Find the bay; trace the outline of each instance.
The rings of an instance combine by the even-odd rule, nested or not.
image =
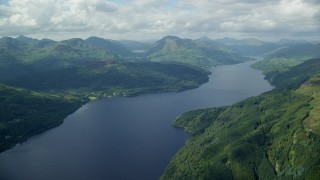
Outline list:
[[[254,61],[240,64],[220,66],[211,68],[212,73],[210,77],[209,82],[196,89],[186,91],[178,93],[148,94],[135,97],[121,97],[109,99],[96,100],[88,103],[66,118],[63,124],[46,132],[31,138],[26,142],[0,154],[0,179],[17,180],[51,180],[88,179],[92,180],[113,179],[158,179],[174,154],[182,147],[189,135],[181,129],[171,126],[172,122],[178,116],[184,112],[196,109],[230,105],[246,98],[260,94],[273,88],[264,78],[261,72],[249,67]]]

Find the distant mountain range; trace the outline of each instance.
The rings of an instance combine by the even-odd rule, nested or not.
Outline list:
[[[282,72],[287,70],[292,67],[304,62],[305,61],[312,58],[319,58],[320,56],[320,44],[313,44],[307,43],[305,44],[301,44],[287,45],[280,48],[271,52],[267,55],[265,56],[263,61],[260,61],[253,65],[254,68],[262,69],[267,76],[274,71]]]
[[[10,62],[16,61],[22,63],[32,63],[44,61],[54,61],[55,64],[50,67],[61,66],[69,66],[81,63],[83,61],[111,60],[120,61],[126,60],[133,61],[138,60],[153,61],[171,61],[185,63],[202,66],[209,66],[221,64],[230,64],[242,62],[246,59],[225,46],[220,45],[218,46],[210,40],[208,41],[201,39],[195,40],[187,39],[183,39],[173,36],[169,36],[165,37],[153,44],[134,41],[121,41],[109,40],[97,37],[91,37],[84,40],[79,38],[75,38],[62,41],[55,41],[48,39],[37,40],[23,36],[16,37],[18,38],[4,37],[0,39],[0,58],[7,59],[11,59]],[[140,51],[140,53],[135,53],[135,51]]]
[[[276,43],[266,42],[252,38],[242,40],[227,38],[213,40],[208,37],[203,37],[195,40],[189,39],[184,39],[174,36],[167,36],[153,43],[149,42],[141,42],[125,40],[118,41],[96,37],[91,37],[84,40],[79,38],[75,38],[62,41],[56,41],[48,39],[37,40],[24,36],[20,36],[16,38],[6,37],[0,38],[0,81],[12,77],[17,77],[26,74],[55,70],[72,67],[80,67],[97,61],[122,62],[139,62],[158,61],[175,62],[194,65],[202,67],[208,67],[216,65],[233,64],[243,62],[249,59],[248,56],[264,56],[270,59],[275,58],[279,58],[302,57],[306,59],[314,57],[319,57],[319,44],[314,44],[304,41],[281,40]]]
[[[216,44],[206,39],[190,40],[192,39],[182,39],[178,37],[174,36],[166,36],[160,40],[155,43],[154,46],[149,49],[145,52],[145,56],[152,61],[174,61],[184,63],[188,63],[193,65],[202,66],[209,66],[227,64],[233,64],[243,62],[249,60],[239,54],[230,49]]]
[[[87,39],[86,38],[85,42],[96,47],[98,47],[110,50],[110,52],[114,53],[120,56],[121,57],[126,57],[131,56],[133,55],[131,50],[129,50],[126,46],[121,43],[117,41],[112,40],[108,40],[96,37],[91,37]]]
[[[130,40],[120,40],[119,42],[123,45],[128,49],[133,52],[144,52],[148,49],[153,46],[154,42],[141,42]]]
[[[266,58],[270,59],[273,58],[281,58],[294,59],[292,58],[299,59],[304,59],[304,60],[312,58],[320,57],[320,44],[314,44],[308,43],[306,44],[296,44],[289,46],[285,46],[273,52],[266,56]]]
[[[108,60],[120,61],[121,56],[108,49],[92,45],[81,39],[71,39],[59,42],[47,39],[39,40],[29,38],[21,36],[17,38],[4,37],[0,39],[0,80],[12,77],[38,72],[48,71],[70,67],[79,66],[95,61]]]
[[[91,37],[84,40],[79,38],[75,38],[61,41],[56,41],[48,39],[37,40],[24,36],[20,36],[16,38],[8,37],[4,37],[0,39],[0,81],[21,76],[23,75],[62,69],[74,67],[82,67],[94,62],[104,61],[121,63],[122,62],[142,62],[157,61],[176,62],[200,66],[207,66],[240,63],[247,59],[225,47],[218,46],[208,41],[199,40],[183,39],[172,36],[165,37],[152,45],[149,43],[141,43],[134,41],[118,41],[105,39],[97,37]],[[133,51],[143,50],[138,53]]]
[[[171,61],[185,63],[200,66],[208,66],[226,64],[232,64],[242,62],[246,60],[245,56],[259,56],[280,53],[285,49],[292,48],[300,49],[301,46],[309,55],[308,49],[315,44],[305,41],[281,40],[275,43],[266,42],[256,39],[243,39],[241,40],[230,38],[217,39],[213,40],[206,36],[195,40],[189,39],[184,39],[174,36],[167,36],[159,40],[154,43],[125,40],[118,41],[96,37],[90,37],[84,40],[79,38],[75,38],[62,41],[56,41],[48,39],[37,40],[24,36],[20,36],[16,38],[6,37],[0,38],[0,58],[12,63],[34,63],[39,61],[40,67],[44,61],[51,63],[50,67],[75,65],[87,60],[94,61],[106,60],[121,61]],[[295,53],[299,53],[299,51],[291,50]]]
[[[220,39],[212,40],[218,43],[219,43],[224,45],[232,49],[245,56],[265,56],[276,51],[280,49],[289,47],[294,46],[299,46],[312,45],[313,43],[306,41],[292,40],[284,39],[280,40],[277,42],[267,42],[252,38],[239,40],[238,39],[228,38],[222,38],[224,39]]]

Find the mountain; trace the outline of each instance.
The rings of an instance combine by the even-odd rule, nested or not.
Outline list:
[[[287,45],[292,45],[307,44],[311,44],[310,42],[303,40],[296,40],[286,39],[282,39],[277,42],[278,44]]]
[[[145,52],[145,56],[152,61],[171,61],[183,63],[187,63],[192,65],[201,66],[210,66],[226,64],[233,64],[243,62],[247,60],[238,54],[228,49],[222,49],[221,47],[217,47],[213,44],[209,42],[199,40],[183,39],[173,36],[166,36],[160,40],[155,43],[154,46],[149,49]]]
[[[307,61],[290,69],[286,72],[276,74],[273,82],[276,86],[275,90],[240,102],[231,106],[198,110],[185,113],[174,122],[175,126],[182,127],[191,134],[183,148],[176,154],[167,167],[161,179],[317,179],[320,175],[320,125],[319,121],[320,93],[320,58]]]
[[[240,40],[232,38],[226,38],[228,37],[221,39],[217,39],[213,40],[215,41],[222,44],[227,45],[244,45],[259,46],[264,45],[266,42],[253,38],[244,39]]]
[[[37,44],[38,48],[44,48],[44,47],[52,45],[56,43],[56,41],[48,39],[41,39],[40,42],[39,40]]]
[[[198,87],[202,84],[208,81],[208,76],[209,72],[203,69],[191,66],[187,66],[179,64],[169,63],[157,63],[153,62],[133,63],[119,63],[107,61],[100,61],[94,63],[88,64],[84,66],[67,68],[45,72],[40,72],[9,79],[2,83],[12,86],[44,92],[71,94],[82,97],[109,97],[117,95],[126,96],[131,96],[146,93],[153,93],[173,91],[180,91]]]
[[[118,55],[110,50],[102,47],[97,47],[87,43],[86,41],[79,38],[73,38],[75,39],[70,39],[62,41],[59,42],[47,48],[49,52],[49,56],[52,56],[57,59],[62,60],[66,60],[70,62],[74,65],[78,63],[82,61],[88,62],[89,61],[111,60],[118,60],[120,59]]]
[[[265,58],[269,59],[276,58],[297,59],[308,59],[318,57],[320,57],[320,44],[296,44],[298,45],[287,46],[283,47],[280,49],[270,54]]]
[[[282,39],[277,42],[267,42],[259,40],[254,38],[242,39],[241,40],[232,38],[225,38],[221,39],[215,39],[214,41],[218,43],[222,44],[229,48],[234,50],[245,56],[266,56],[275,52],[279,50],[281,51],[284,48],[290,48],[296,46],[300,46],[298,45],[304,46],[313,45],[310,42],[301,40],[296,40]]]
[[[12,77],[12,78],[37,72],[48,71],[62,69],[68,67],[80,66],[87,63],[103,60],[111,60],[120,61],[119,56],[108,49],[91,45],[87,43],[83,40],[78,38],[66,40],[58,42],[47,39],[37,40],[21,36],[17,38],[4,37],[0,39],[0,81]]]
[[[276,71],[271,72],[266,75],[266,79],[273,85],[274,85],[279,88],[285,88],[290,89],[299,87],[302,83],[306,82],[309,79],[315,74],[319,74],[320,72],[320,59],[311,59],[313,60],[308,60],[296,66],[291,67],[289,70],[280,72],[274,72]]]
[[[141,42],[129,40],[120,40],[119,43],[120,43],[128,49],[133,52],[143,52],[150,48],[153,44],[153,42]]]
[[[0,39],[0,48],[1,52],[9,54],[13,57],[18,60],[22,63],[30,63],[38,61],[44,61],[49,58],[62,59],[84,59],[97,60],[111,58],[115,58],[118,56],[106,49],[101,48],[97,48],[88,44],[82,39],[71,39],[63,41],[58,42],[47,39],[39,40],[35,40],[21,36],[16,39],[8,37],[4,37]]]
[[[39,40],[31,38],[21,35],[16,38],[16,39],[21,42],[23,42],[29,44],[36,44],[40,41]]]
[[[259,69],[263,70],[265,74],[267,74],[273,71],[278,71],[280,72],[285,71],[289,68],[304,62],[304,61],[309,59],[312,58],[316,58],[320,57],[320,44],[298,44],[296,45],[286,46],[271,53],[267,56],[266,55],[265,59],[254,64],[253,67]]]
[[[215,47],[216,49],[220,49],[220,50],[233,53],[237,52],[226,45],[221,43],[206,36],[203,36],[203,37],[196,39],[193,41],[200,42],[205,42],[205,43]],[[231,39],[230,37],[229,39]]]
[[[135,95],[143,93],[178,91],[197,87],[208,80],[208,72],[199,68],[171,63],[155,63],[147,62],[133,63],[138,58],[134,57],[121,57],[129,54],[134,55],[117,42],[94,37],[89,38],[85,40],[78,38],[69,39],[61,41],[55,41],[47,39],[37,40],[21,36],[17,38],[0,38],[0,83],[13,86],[44,92],[51,92],[57,94],[71,94],[81,97],[108,97],[116,95]],[[123,53],[119,55],[116,53]]]
[[[90,37],[84,41],[89,44],[94,46],[103,48],[107,49],[116,54],[122,57],[127,57],[132,55],[132,52],[126,47],[119,42],[111,40],[107,40],[102,38],[96,37]]]
[[[217,39],[213,41],[223,44],[229,48],[234,50],[239,53],[245,56],[262,56],[279,48],[279,44],[274,43],[266,42],[256,39],[253,38],[240,40],[231,38],[225,38],[221,39]]]
[[[197,40],[209,43],[213,43],[216,42],[207,36],[203,36],[203,37],[197,39]]]
[[[66,96],[62,97],[44,93],[40,93],[23,89],[0,85],[0,117],[1,115],[0,124],[0,152],[13,147],[18,143],[22,143],[29,137],[61,124],[64,118],[78,109],[85,102],[71,96]]]

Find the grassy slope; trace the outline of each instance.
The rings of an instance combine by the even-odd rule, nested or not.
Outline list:
[[[319,59],[310,61],[298,66],[282,75],[278,74],[276,75],[279,80],[286,79],[290,82],[289,85],[294,84],[295,89],[287,89],[283,87],[256,97],[251,98],[231,106],[226,107],[192,111],[181,116],[174,124],[192,132],[191,135],[184,148],[180,150],[172,160],[161,178],[166,179],[271,179],[279,178],[282,179],[317,179],[320,175],[320,124],[318,120],[320,103],[319,98],[320,89],[319,76],[315,75],[320,72]],[[313,71],[313,74],[299,74],[301,69],[308,67],[314,66],[319,71]],[[300,81],[301,77],[309,76],[309,80]]]
[[[12,147],[17,143],[25,141],[28,137],[58,125],[63,122],[64,118],[79,108],[83,103],[82,101],[70,96],[60,97],[21,89],[0,85],[0,152]]]

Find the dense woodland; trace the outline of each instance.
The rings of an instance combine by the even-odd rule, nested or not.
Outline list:
[[[175,92],[198,87],[202,84],[208,81],[208,77],[209,71],[195,67],[170,63],[155,63],[151,62],[137,63],[123,63],[101,62],[97,62],[84,66],[67,68],[45,72],[34,73],[5,81],[5,84],[12,86],[35,90],[61,94],[71,94],[75,96],[95,98],[118,96],[131,96],[146,93],[155,93],[172,91]]]
[[[83,100],[70,96],[61,97],[48,94],[39,93],[37,92],[0,85],[0,118],[1,116],[0,125],[0,152],[12,147],[16,144],[25,141],[29,137],[36,134],[58,125],[62,123],[65,117],[79,108],[79,107],[87,101],[84,98]]]
[[[184,114],[174,122],[175,126],[182,127],[191,134],[185,146],[175,156],[168,166],[161,179],[278,179],[317,179],[320,175],[320,125],[319,121],[320,93],[320,59],[312,59],[286,70],[269,72],[267,78],[276,88],[272,91],[240,102],[232,106],[192,111]]]

